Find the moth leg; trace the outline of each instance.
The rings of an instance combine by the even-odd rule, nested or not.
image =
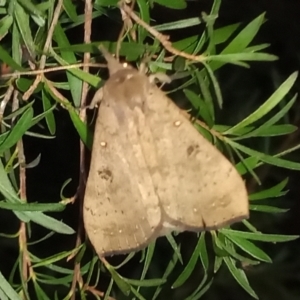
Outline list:
[[[139,72],[143,74],[146,74],[148,70],[147,63],[147,62],[143,60],[140,65],[138,69]]]
[[[98,89],[93,98],[91,102],[88,106],[89,109],[93,109],[94,108],[102,101],[103,97],[103,88],[99,88],[101,89]]]
[[[158,73],[154,73],[148,76],[150,84],[151,83],[155,83],[156,80],[164,84],[166,83],[170,83],[172,81],[171,77],[170,77],[164,73],[160,72],[156,72]],[[139,67],[139,72],[143,74],[147,74],[148,70],[147,64],[150,59],[151,58],[147,57],[146,58],[145,57]]]
[[[155,83],[156,79],[157,80],[162,83],[165,84],[165,83],[169,83],[171,82],[171,78],[167,75],[165,73],[159,72],[157,73],[156,73],[149,75],[149,79],[150,83]]]

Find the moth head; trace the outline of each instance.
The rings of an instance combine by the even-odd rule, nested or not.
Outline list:
[[[120,62],[110,53],[107,50],[102,44],[101,46],[100,44],[99,49],[102,53],[104,57],[107,62],[107,66],[109,71],[109,76],[111,76],[120,71],[126,69],[130,69],[134,68],[131,66],[126,62]]]

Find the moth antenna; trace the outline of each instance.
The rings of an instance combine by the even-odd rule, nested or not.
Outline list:
[[[109,71],[109,75],[112,76],[112,75],[120,70],[124,69],[123,63],[122,65],[114,56],[113,58],[113,56],[103,45],[99,45],[98,49],[100,50],[104,57],[107,62],[107,66]]]

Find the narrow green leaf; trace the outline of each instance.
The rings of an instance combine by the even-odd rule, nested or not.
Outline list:
[[[78,247],[69,251],[65,251],[61,252],[49,257],[45,258],[43,258],[40,262],[33,264],[32,268],[36,268],[49,265],[59,261],[68,257],[78,252],[81,247],[81,246]]]
[[[249,156],[253,156],[257,158],[266,163],[280,167],[288,169],[296,170],[300,170],[300,163],[288,161],[277,157],[268,155],[249,148],[234,142],[232,140],[226,139],[226,140],[230,146],[239,150],[249,155]]]
[[[63,6],[64,8],[64,10],[68,16],[72,21],[73,22],[77,22],[78,15],[76,10],[76,6],[75,3],[72,2],[72,0],[64,0]]]
[[[136,299],[142,300],[146,300],[146,298],[145,298],[135,289],[131,286],[131,292],[138,298]]]
[[[15,117],[22,115],[28,108],[33,106],[34,102],[35,101],[32,101],[25,105],[21,107],[20,107],[16,110],[15,110],[7,115],[2,119],[6,120],[9,120]]]
[[[0,153],[2,153],[6,150],[10,148],[14,145],[21,139],[24,134],[32,125],[31,126],[33,115],[33,110],[30,106],[23,114],[15,125],[13,126],[5,140],[0,145]]]
[[[222,2],[221,0],[214,0],[213,3],[212,7],[208,16],[207,15],[207,19],[209,18],[213,19],[213,23],[216,20],[219,14],[220,7]],[[210,20],[206,20],[207,22]]]
[[[76,129],[81,139],[88,148],[89,149],[91,150],[92,149],[93,139],[93,135],[89,128],[88,129],[87,124],[83,123],[78,114],[75,110],[71,109],[68,111],[74,126]]]
[[[212,278],[202,289],[202,287],[196,290],[198,292],[194,294],[190,297],[186,298],[186,300],[197,300],[201,298],[209,289],[211,286],[213,282],[214,278]]]
[[[67,74],[68,81],[70,86],[70,90],[72,95],[73,102],[76,107],[80,107],[80,103],[82,92],[82,80],[81,80],[75,76],[68,70],[66,74]],[[69,41],[65,33],[60,24],[59,22],[58,24],[56,24],[54,33],[54,37],[56,41],[60,47],[65,47],[70,45]],[[61,51],[62,58],[69,64],[77,63],[76,57],[74,53],[71,51]]]
[[[93,135],[87,126],[80,118],[77,111],[68,103],[69,104],[64,103],[68,111],[74,126],[76,129],[80,137],[87,147],[91,150],[92,148]],[[51,91],[46,82],[45,87],[46,91],[57,101],[61,104],[61,99],[57,98],[57,96]]]
[[[29,53],[31,57],[35,57],[35,45],[32,36],[31,28],[30,27],[29,16],[25,11],[23,7],[17,2],[16,1],[14,8],[14,15],[17,22],[18,28],[19,31],[22,37],[22,41],[25,43],[27,50]]]
[[[270,44],[264,43],[265,44],[261,44],[248,47],[243,50],[243,52],[257,52],[265,49],[270,47]]]
[[[252,211],[262,212],[269,213],[284,213],[289,211],[289,209],[284,209],[272,206],[264,205],[250,205],[249,208]]]
[[[100,4],[102,6],[117,6],[117,5],[119,1],[120,0],[97,0],[96,3]]]
[[[40,273],[36,273],[36,274],[39,278],[39,282],[49,286],[62,285],[70,284],[72,281],[74,275],[70,275],[62,277],[57,278],[52,276],[44,276],[44,274]],[[83,272],[82,273],[83,275]]]
[[[38,26],[41,27],[45,26],[45,18],[40,16],[37,16],[32,14],[31,17]]]
[[[168,264],[166,269],[162,277],[162,279],[168,280],[167,279],[169,275],[170,275],[177,264],[179,258],[176,252],[174,252],[172,257]],[[158,286],[152,298],[152,300],[156,300],[159,295],[162,289],[162,286]],[[180,248],[180,246],[178,247]],[[180,249],[179,250],[180,253]]]
[[[181,254],[179,250],[180,248],[177,244],[172,234],[168,234],[167,236],[166,234],[166,237],[172,248],[176,254],[177,256],[178,254],[178,258],[182,265],[183,263]]]
[[[251,224],[248,220],[244,219],[242,222],[245,226],[250,232],[258,233],[259,232],[256,228],[256,227]]]
[[[125,296],[129,296],[131,289],[131,287],[123,277],[116,272],[112,266],[107,263],[105,265],[107,269],[110,273],[115,282],[120,289],[123,293]]]
[[[150,7],[146,1],[147,0],[137,0],[137,4],[139,8],[141,18],[145,23],[150,24]],[[148,34],[147,30],[141,26],[139,26],[138,29],[138,39],[139,43],[143,43]]]
[[[196,46],[198,41],[199,41],[199,36],[197,35],[194,36],[193,36],[179,40],[180,41],[174,41],[176,42],[172,43],[175,49],[183,50],[188,53],[192,53],[194,50]]]
[[[212,237],[213,245],[214,252],[216,257],[223,257],[228,256],[228,252],[226,248],[225,250],[224,243],[219,237],[220,236],[220,232],[216,232],[214,231],[212,232],[211,233]]]
[[[33,117],[31,125],[32,126],[38,123],[43,119],[47,117],[48,115],[52,114],[53,111],[56,107],[56,105],[52,105],[52,106],[42,113],[34,117]]]
[[[263,128],[258,132],[253,135],[255,137],[273,137],[278,136],[291,134],[297,130],[297,127],[293,125],[289,124],[282,124],[278,125],[273,125],[267,128]]]
[[[249,254],[251,256],[258,260],[270,263],[272,262],[271,258],[263,251],[251,242],[245,239],[230,235],[225,236],[229,239],[236,245],[245,252]]]
[[[3,300],[9,300],[9,299],[6,295],[2,290],[0,286],[0,299]]]
[[[171,0],[173,1],[167,0],[154,0],[156,3],[169,8],[174,9],[185,9],[187,5],[185,0]]]
[[[183,73],[186,67],[186,60],[182,57],[177,56],[174,60],[171,69],[173,66],[173,70],[177,72],[178,74],[179,72]]]
[[[223,257],[219,256],[215,256],[214,266],[213,271],[215,275],[221,267],[223,263]]]
[[[208,258],[205,240],[205,232],[201,232],[200,239],[200,254],[199,252],[201,262],[203,267],[204,273],[204,275],[201,281],[198,286],[191,295],[186,298],[186,300],[189,300],[198,299],[199,295],[202,295],[206,290],[205,282],[206,284],[208,277],[208,272],[207,274],[208,268]]]
[[[85,284],[90,285],[92,285],[91,280],[94,274],[96,273],[96,279],[95,284],[97,284],[98,280],[99,277],[98,277],[100,270],[99,266],[99,261],[98,256],[95,255],[88,263],[89,266],[87,276],[85,282]],[[111,279],[112,281],[112,278]]]
[[[204,63],[203,62],[203,66],[204,66],[211,81],[214,89],[217,102],[220,108],[222,108],[223,104],[223,100],[220,87],[218,81],[215,76],[212,70],[208,64]]]
[[[67,74],[70,73],[79,79],[81,84],[81,81],[84,81],[96,88],[98,87],[101,80],[98,76],[94,75],[91,74],[84,71],[83,70],[74,68],[75,69],[69,69],[67,70]],[[52,52],[50,53],[55,57],[53,58],[63,66],[69,65],[69,62],[68,62],[57,55],[56,53]],[[66,48],[65,52],[69,52],[68,51]],[[77,105],[74,102],[75,106]],[[69,88],[70,90],[70,86],[68,86]],[[70,47],[67,48],[71,48],[71,45]],[[79,105],[76,106],[79,107]]]
[[[56,125],[54,115],[52,111],[49,111],[45,116],[47,126],[51,135],[54,135],[56,131]],[[50,96],[43,88],[42,93],[42,99],[43,107],[44,111],[47,111],[53,107],[53,106],[51,103]]]
[[[37,299],[50,300],[51,300],[39,285],[37,281],[35,280],[33,280],[33,283],[37,298]]]
[[[172,288],[177,288],[184,284],[186,281],[191,275],[194,270],[199,258],[199,254],[203,246],[203,242],[200,238],[198,241],[198,242],[188,263],[186,264],[184,269],[172,285]]]
[[[10,300],[20,300],[22,299],[16,292],[5,278],[1,272],[0,273],[0,287],[1,289]]]
[[[213,126],[213,120],[210,114],[209,108],[208,107],[205,101],[204,101],[197,95],[192,91],[188,89],[184,89],[183,91],[185,95],[194,107],[195,109],[199,111],[199,114],[203,119],[208,126],[211,127]]]
[[[159,31],[174,30],[176,30],[191,27],[196,26],[202,23],[201,18],[199,17],[193,17],[195,18],[184,19],[177,21],[166,23],[154,26],[152,27]]]
[[[196,71],[195,73],[197,81],[200,87],[201,92],[203,99],[205,102],[209,112],[210,116],[214,123],[215,117],[215,110],[213,102],[213,97],[211,93],[211,90],[209,82],[206,78],[210,75],[207,75],[207,70],[205,69],[201,71]]]
[[[5,201],[0,201],[0,208],[5,209],[17,211],[42,211],[55,212],[62,211],[65,209],[65,205],[64,205],[60,203],[51,203],[47,204],[41,203],[9,203]]]
[[[206,12],[202,12],[201,15],[202,18],[206,24],[206,31],[208,44],[207,45],[206,53],[212,55],[216,53],[216,49],[214,41],[214,25],[216,20],[218,16],[220,6],[221,2],[220,0],[214,0],[213,3],[211,11],[208,15]]]
[[[173,46],[177,49],[184,50],[188,53],[198,53],[201,49],[202,44],[200,39],[199,41],[199,35],[197,35],[182,39],[173,43]],[[231,25],[222,27],[222,28],[215,29],[214,34],[214,44],[217,45],[222,43],[228,40],[231,35],[235,32],[239,25],[240,24],[233,24]],[[204,37],[203,39],[206,40],[205,33],[205,32],[203,33]],[[154,27],[157,29],[156,25]]]
[[[0,190],[1,194],[5,197],[6,200],[12,203],[22,203],[21,199],[18,196],[15,190],[12,185],[11,181],[10,181],[3,165],[1,159],[0,160]],[[29,217],[24,213],[18,212],[14,212],[17,217],[22,221],[25,222],[29,222]]]
[[[156,243],[154,242],[152,242],[147,248],[147,250],[145,262],[143,268],[143,269],[140,280],[142,280],[144,279],[149,268],[152,260],[155,248]]]
[[[236,168],[240,175],[244,175],[244,174],[248,173],[249,170],[252,170],[256,167],[259,160],[257,157],[249,157],[247,158],[235,165]]]
[[[25,92],[31,87],[34,81],[34,78],[29,78],[19,77],[21,78],[17,78],[15,82],[16,82],[16,85],[20,91],[24,93]],[[43,84],[44,83],[40,82],[33,92],[33,95],[35,95],[39,93],[41,91]]]
[[[29,12],[32,14],[39,16],[43,16],[43,12],[39,10],[38,6],[34,4],[30,1],[26,0],[18,0],[18,3]]]
[[[238,33],[237,35],[228,45],[222,52],[222,54],[235,53],[237,53],[243,51],[252,41],[257,34],[260,28],[264,21],[265,16],[265,12],[253,20]]]
[[[132,279],[124,278],[124,280],[131,285],[136,286],[146,287],[157,286],[164,284],[166,281],[166,279],[159,279],[161,278],[152,279],[136,280]]]
[[[205,237],[205,232],[201,232],[200,238],[199,241],[200,245],[199,246],[199,254],[202,265],[205,272],[207,272],[208,271],[209,263],[208,255],[206,246]]]
[[[254,298],[257,299],[258,299],[258,297],[254,291],[249,284],[249,283],[244,271],[243,270],[236,267],[233,259],[225,256],[224,261],[228,269],[234,278],[241,287]]]
[[[281,119],[285,117],[288,112],[292,107],[296,101],[298,97],[298,96],[297,92],[292,98],[292,99],[287,102],[280,110],[279,112],[278,112],[274,115],[262,125],[256,129],[259,132],[261,128],[268,127],[274,124],[280,120]]]
[[[112,277],[111,279],[108,287],[106,290],[105,295],[103,300],[107,300],[110,299],[110,295],[113,285],[114,281]]]
[[[11,27],[11,26],[13,22],[13,17],[11,15],[7,15],[3,17],[0,21],[0,37],[2,40],[4,36],[5,37]]]
[[[125,265],[135,256],[135,252],[130,252],[132,253],[129,253],[126,257],[121,263],[116,266],[114,266],[114,269],[117,270],[121,268]]]
[[[54,235],[55,234],[53,231],[48,233],[47,234],[39,239],[32,242],[28,242],[28,244],[27,242],[28,246],[36,245],[48,239]]]
[[[47,264],[43,266],[52,271],[54,271],[60,274],[67,275],[72,275],[75,273],[70,270],[70,269],[58,266],[59,265],[51,264]],[[31,253],[30,254],[31,262],[34,263],[39,263],[43,262],[44,259],[36,256]],[[88,266],[90,264],[87,264],[87,265],[82,267],[81,269],[84,274],[85,270],[88,270]],[[41,274],[40,276],[44,278],[48,278],[46,274]],[[35,270],[36,272],[39,270]]]
[[[240,23],[237,23],[233,24],[221,27],[214,30],[214,41],[215,45],[217,45],[226,42],[233,34],[237,30],[240,25]]]
[[[44,227],[54,231],[58,233],[65,234],[74,234],[75,232],[72,228],[65,224],[60,221],[59,221],[40,212],[28,212],[27,210],[26,214],[31,220],[32,221]]]
[[[238,158],[244,165],[244,166],[248,168],[247,170],[249,173],[257,183],[257,184],[261,185],[261,182],[259,178],[256,174],[253,169],[249,168],[249,167],[245,161],[243,156],[238,149],[234,148],[231,149],[236,153],[236,154]],[[230,149],[228,144],[225,144],[226,148],[229,148],[228,152],[231,153]]]
[[[285,116],[295,102],[297,98],[298,95],[296,94],[282,109],[268,120],[265,123],[258,127],[253,127],[253,129],[252,131],[251,129],[249,133],[242,134],[242,136],[234,138],[234,140],[246,139],[247,138],[254,136],[260,136],[274,124],[278,121]],[[285,126],[283,123],[282,125],[278,125],[281,126]],[[293,125],[289,125],[287,126],[291,126]]]
[[[232,127],[223,134],[234,134],[234,132],[241,128],[245,127],[253,123],[263,117],[281,101],[283,100],[286,95],[290,90],[294,84],[297,78],[298,74],[298,72],[294,72],[293,74],[289,76],[287,80],[272,94],[267,101],[263,104],[254,112],[239,123]]]
[[[256,265],[260,263],[259,261],[247,258],[244,256],[237,253],[236,248],[232,242],[221,233],[219,231],[218,236],[218,242],[220,247],[228,253],[228,255],[224,255],[224,257],[226,256],[230,256],[234,259],[239,261],[244,264],[251,265]]]
[[[266,53],[259,52],[255,53],[249,53],[245,53],[224,54],[212,55],[207,56],[205,60],[209,61],[224,62],[233,64],[237,64],[242,66],[245,65],[241,62],[246,61],[273,61],[278,59],[278,57],[274,55]]]
[[[14,70],[21,71],[25,71],[25,69],[23,68],[16,62],[15,61],[4,48],[0,45],[0,59]]]
[[[285,242],[294,240],[299,238],[299,236],[297,235],[286,235],[268,234],[264,234],[260,232],[252,233],[254,232],[246,232],[223,228],[218,231],[220,232],[226,236],[231,235],[229,236],[240,237],[238,238],[253,240],[265,242],[270,242],[274,243],[279,242]]]
[[[278,197],[286,194],[289,191],[286,191],[282,192],[282,191],[286,186],[288,182],[288,178],[286,178],[278,184],[268,189],[249,195],[249,200],[253,201],[258,200],[270,198],[274,197]]]

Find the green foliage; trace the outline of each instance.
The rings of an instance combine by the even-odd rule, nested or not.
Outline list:
[[[90,245],[86,243],[77,246],[66,244],[69,248],[57,253],[54,246],[49,257],[38,256],[31,249],[38,249],[38,245],[52,235],[75,235],[75,231],[66,223],[44,213],[63,211],[70,201],[55,199],[53,203],[27,203],[24,194],[18,192],[22,188],[16,178],[18,168],[25,168],[17,154],[20,149],[19,142],[25,134],[41,138],[51,138],[60,129],[56,123],[54,111],[59,103],[68,111],[71,120],[84,144],[91,148],[92,140],[89,126],[81,120],[77,109],[81,104],[83,82],[90,84],[93,89],[99,86],[102,79],[77,68],[64,70],[66,75],[54,82],[44,76],[27,103],[21,100],[18,109],[11,107],[0,114],[1,122],[0,149],[0,191],[2,195],[0,209],[12,211],[21,224],[18,232],[12,235],[1,233],[2,239],[13,239],[18,242],[19,254],[9,278],[5,278],[0,269],[0,299],[70,299],[75,292],[77,299],[86,299],[88,294],[100,299],[161,299],[170,293],[188,285],[200,268],[201,278],[197,278],[197,285],[186,289],[184,299],[191,300],[200,299],[211,286],[219,270],[227,268],[236,282],[253,298],[258,299],[247,278],[247,268],[242,267],[272,262],[271,258],[257,242],[271,243],[288,242],[298,237],[261,233],[248,221],[244,221],[240,231],[227,228],[214,232],[200,233],[194,247],[187,257],[180,254],[183,247],[174,236],[167,236],[170,254],[164,267],[157,266],[155,242],[142,252],[140,260],[140,273],[130,278],[122,275],[121,268],[132,262],[136,255],[130,254],[117,266],[89,254]],[[215,21],[222,1],[215,0],[210,12],[198,18],[191,18],[155,25],[156,30],[174,32],[202,24],[204,29],[200,34],[184,38],[173,43],[174,48],[190,54],[203,54],[202,63],[177,57],[174,62],[163,59],[168,56],[162,45],[149,34],[147,29],[135,24],[136,42],[128,32],[121,45],[120,55],[139,65],[145,56],[157,58],[148,62],[149,71],[167,72],[179,80],[170,95],[175,98],[181,90],[202,123],[195,125],[201,133],[225,148],[230,156],[241,160],[235,165],[241,174],[251,176],[259,181],[254,169],[264,164],[300,171],[300,164],[281,157],[291,151],[279,153],[267,153],[251,148],[247,142],[253,138],[268,138],[290,134],[296,130],[295,126],[285,123],[284,119],[295,102],[296,96],[292,95],[291,90],[297,78],[297,72],[290,75],[267,100],[253,112],[234,126],[217,125],[216,110],[223,107],[222,93],[215,71],[228,64],[250,69],[252,61],[269,62],[278,59],[274,55],[261,51],[267,48],[266,44],[253,45],[253,41],[265,21],[264,13],[245,25],[235,24],[215,29]],[[55,16],[57,1],[49,0],[36,4],[26,0],[0,1],[0,37],[10,41],[0,45],[0,60],[16,71],[28,71],[26,61],[30,59],[39,64],[43,54],[46,59],[46,67],[63,66],[77,63],[80,56],[85,52],[98,55],[97,45],[102,43],[113,53],[117,48],[117,41],[110,42],[101,40],[88,44],[73,44],[68,31],[84,24],[84,15],[79,15],[76,1],[65,0],[61,13]],[[271,214],[283,213],[287,210],[262,201],[285,196],[287,179],[272,187],[263,189],[249,195],[250,210],[262,213],[265,219]],[[178,10],[185,9],[187,5],[186,0],[137,0],[137,9],[141,18],[149,25],[151,18],[152,7],[158,5]],[[15,82],[20,96],[34,84],[35,76],[24,77],[20,74],[5,81],[1,80],[3,99]],[[96,0],[93,9],[93,22],[103,15],[115,18],[109,13],[118,11],[116,0]],[[39,241],[31,240],[31,221],[47,229],[49,233]],[[49,136],[34,133],[34,126],[43,120],[49,132]],[[58,17],[49,47],[44,48],[54,16]],[[36,115],[32,105],[42,100],[43,113]],[[82,280],[73,289],[74,269],[79,272]],[[103,292],[98,290],[102,278],[110,279]],[[69,93],[68,99],[55,92],[55,88]],[[20,55],[20,47],[23,43],[26,50],[23,59]],[[28,283],[33,284],[29,293]],[[22,276],[29,270],[27,277]]]

